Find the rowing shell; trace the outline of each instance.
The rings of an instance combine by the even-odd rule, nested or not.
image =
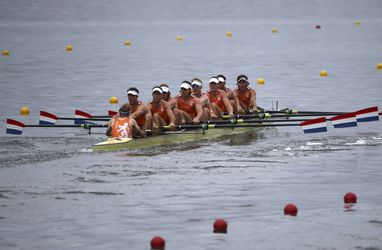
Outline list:
[[[163,134],[150,136],[145,138],[110,138],[103,142],[97,143],[92,146],[93,151],[97,152],[106,151],[130,150],[137,149],[141,149],[165,145],[170,145],[189,142],[207,140],[218,138],[224,136],[228,136],[259,131],[260,128],[256,127],[244,127],[242,128],[226,128],[210,129],[206,130],[200,129],[185,130],[169,132],[164,132]]]

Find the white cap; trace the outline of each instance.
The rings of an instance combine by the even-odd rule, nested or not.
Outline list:
[[[180,88],[189,89],[191,89],[191,85],[187,82],[182,82],[180,86]]]
[[[215,84],[219,83],[219,81],[216,77],[212,77],[209,81],[209,83],[217,83]]]
[[[131,94],[130,95],[138,96],[138,92],[134,90],[129,90],[127,93],[127,95]]]
[[[196,80],[195,80],[193,81],[192,81],[191,85],[198,85],[200,88],[202,85],[202,83],[200,81]]]
[[[222,77],[218,77],[219,82],[221,83],[225,83],[225,79]]]
[[[155,87],[152,89],[152,93],[156,92],[156,91],[162,94],[163,92],[162,88],[160,87]]]
[[[170,92],[170,89],[168,87],[164,86],[161,87],[161,88],[164,94],[165,93]]]

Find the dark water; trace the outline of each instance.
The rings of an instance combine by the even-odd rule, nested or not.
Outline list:
[[[91,153],[91,145],[103,139],[101,134],[89,135],[79,129],[49,129],[26,128],[22,137],[5,136],[5,118],[12,118],[31,124],[37,123],[39,111],[44,110],[63,116],[72,116],[75,109],[81,109],[97,116],[119,108],[108,103],[109,97],[115,95],[123,103],[127,87],[139,86],[142,101],[149,101],[151,87],[167,81],[175,95],[179,81],[197,76],[206,82],[210,76],[222,73],[228,77],[228,86],[233,87],[236,76],[245,72],[258,93],[258,104],[269,109],[277,100],[280,106],[305,110],[352,111],[372,106],[382,107],[382,72],[376,70],[376,64],[382,62],[381,1],[165,1],[0,1],[1,50],[9,49],[12,56],[0,58],[0,117],[0,249],[149,249],[150,239],[157,234],[166,238],[168,249],[382,249],[382,175],[380,169],[382,142],[381,121],[341,130],[330,128],[327,134],[304,135],[300,128],[272,128],[234,138],[128,152]],[[212,234],[212,224],[216,218],[224,218],[229,222],[228,235]],[[343,206],[343,195],[350,190],[358,195],[358,204],[350,211]],[[291,201],[299,207],[298,217],[283,217],[283,207]],[[28,105],[32,112],[29,117],[19,117],[19,107]],[[256,84],[258,76],[266,80],[264,87]],[[64,46],[73,43],[73,53],[67,53]],[[328,70],[328,78],[319,77],[319,71]],[[133,43],[129,48],[123,44],[127,38]],[[227,31],[233,31],[232,39],[225,36]],[[178,35],[184,36],[182,43],[175,40]],[[356,18],[362,22],[360,26],[353,25]],[[271,28],[277,28],[279,33],[272,33]],[[318,23],[322,29],[314,29]]]

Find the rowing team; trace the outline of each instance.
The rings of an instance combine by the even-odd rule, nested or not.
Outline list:
[[[209,89],[206,93],[202,91],[202,81],[198,78],[194,78],[190,81],[182,81],[180,85],[180,94],[172,98],[168,84],[163,84],[156,86],[152,89],[152,99],[149,103],[145,104],[138,99],[139,91],[136,87],[132,87],[127,90],[128,99],[128,103],[122,105],[117,115],[113,116],[109,123],[106,135],[114,137],[127,137],[140,136],[145,137],[145,130],[157,130],[165,126],[174,127],[181,124],[206,122],[215,119],[221,119],[224,113],[230,116],[251,111],[257,111],[256,98],[256,92],[253,88],[249,87],[248,77],[244,75],[237,76],[237,88],[233,90],[226,87],[226,79],[224,75],[220,75],[209,78]]]

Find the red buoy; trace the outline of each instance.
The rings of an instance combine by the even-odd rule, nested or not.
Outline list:
[[[214,231],[212,232],[217,233],[227,233],[227,222],[225,220],[221,219],[217,219],[214,223],[213,228],[214,226]]]
[[[297,216],[297,212],[298,212],[297,206],[291,203],[287,204],[284,208],[284,215]]]
[[[357,198],[356,194],[352,193],[353,192],[349,192],[345,194],[344,199],[344,203],[357,203]]]
[[[316,29],[321,29],[321,26],[320,25],[316,25]]]
[[[165,241],[162,237],[158,236],[156,236],[152,238],[151,243],[151,249],[154,250],[164,250],[165,248]]]

